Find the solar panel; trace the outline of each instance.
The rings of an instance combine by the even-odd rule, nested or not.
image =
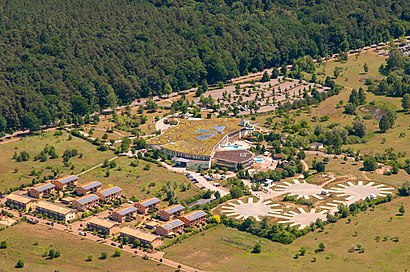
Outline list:
[[[147,207],[154,204],[158,203],[161,201],[157,198],[153,198],[148,200],[147,200],[141,203],[142,206]]]
[[[42,192],[46,190],[52,189],[56,187],[54,184],[48,183],[47,184],[40,186],[36,188],[37,191]]]
[[[76,181],[77,179],[78,181],[78,177],[76,176],[71,176],[61,179],[58,180],[63,184],[65,184]]]
[[[96,200],[100,198],[98,196],[94,194],[90,194],[90,195],[84,197],[77,200],[78,203],[82,204],[86,204],[88,203]]]
[[[129,213],[133,213],[137,211],[137,208],[133,206],[131,206],[129,207],[119,211],[118,212],[119,215],[123,216]]]
[[[105,196],[108,196],[122,191],[123,190],[119,187],[118,186],[114,186],[114,187],[101,191],[100,193]]]
[[[181,205],[177,205],[173,207],[172,207],[169,209],[165,209],[165,211],[169,214],[173,214],[177,212],[181,211],[185,209],[185,207]]]
[[[184,224],[181,220],[177,219],[178,220],[174,220],[168,223],[163,225],[164,228],[168,230],[171,230],[177,227],[184,225]]]
[[[99,181],[97,181],[81,186],[84,190],[89,190],[93,188],[98,187],[102,185]]]
[[[194,212],[190,214],[186,215],[186,218],[191,221],[198,219],[207,215],[206,214],[204,211],[197,211],[195,212]]]

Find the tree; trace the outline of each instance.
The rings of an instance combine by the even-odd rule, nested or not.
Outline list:
[[[345,111],[343,112],[350,115],[354,115],[356,110],[356,106],[354,104],[350,103],[349,103],[345,106]]]
[[[405,208],[403,203],[402,202],[399,208],[399,212],[402,216],[405,212]]]
[[[164,93],[166,96],[170,96],[168,95],[172,94],[173,90],[170,83],[168,81],[164,87]]]
[[[262,249],[261,248],[261,244],[258,243],[257,245],[256,243],[251,252],[252,253],[257,254],[261,253]]]
[[[387,68],[389,71],[394,70],[396,70],[402,67],[403,61],[401,54],[397,48],[393,48],[389,53],[389,57],[387,60]]]
[[[221,197],[221,193],[220,195],[219,191],[216,191],[214,195],[216,199],[220,199]]]
[[[121,250],[117,249],[115,249],[115,251],[113,255],[113,257],[120,257],[121,255]]]
[[[40,128],[40,122],[35,114],[31,112],[27,112],[23,118],[22,123],[22,128],[30,130],[31,132],[36,131],[38,131]]]
[[[369,69],[367,62],[366,64],[365,62],[363,68],[365,73],[367,73]]]
[[[232,198],[238,198],[243,196],[243,190],[239,187],[235,185],[231,188],[230,192],[230,196],[231,194]]]
[[[402,188],[401,186],[398,190],[400,196],[409,196],[410,194],[410,182],[408,181],[407,181],[403,183]]]
[[[129,148],[132,143],[132,140],[127,137],[124,137],[121,143],[121,145],[119,151],[122,153],[128,152]]]
[[[322,162],[318,162],[314,165],[314,169],[318,171],[316,172],[324,172],[325,170],[325,164]]]
[[[354,135],[359,136],[357,137],[363,138],[366,134],[366,126],[362,119],[361,118],[357,118],[353,123],[353,131]]]
[[[209,199],[211,197],[212,193],[210,190],[207,190],[202,197],[202,198],[207,199]]]
[[[6,249],[8,246],[7,242],[8,241],[4,240],[0,243],[0,249]]]
[[[380,131],[384,133],[385,132],[389,129],[393,127],[395,122],[396,116],[393,112],[389,110],[382,116],[379,122],[379,127]]]
[[[18,268],[23,268],[25,264],[23,260],[19,259],[16,264],[15,267]]]
[[[261,81],[262,82],[268,82],[270,79],[269,75],[267,71],[264,71]]]
[[[4,132],[7,126],[7,124],[6,119],[2,116],[0,116],[0,133]]]
[[[93,260],[93,256],[92,255],[88,255],[86,259],[87,262],[91,262]]]
[[[324,243],[325,242],[320,242],[320,243],[317,249],[316,248],[316,252],[323,252],[324,251],[326,247]]]
[[[108,255],[106,252],[102,252],[100,258],[100,259],[105,260],[103,259],[107,259]]]
[[[402,104],[402,108],[407,111],[410,110],[410,94],[408,93],[406,93],[402,98],[401,102]],[[1,130],[1,119],[0,121],[0,132]]]
[[[71,98],[72,112],[76,115],[85,115],[89,113],[89,104],[87,100],[84,97],[80,96],[75,96]]]
[[[156,111],[158,108],[158,106],[156,102],[151,98],[149,98],[146,102],[146,106],[147,110],[152,111]]]
[[[335,67],[334,72],[334,77],[337,78],[340,76],[340,68],[339,67]]]
[[[378,164],[375,158],[371,156],[366,156],[364,159],[363,164],[365,172],[366,171],[374,171],[378,168]]]

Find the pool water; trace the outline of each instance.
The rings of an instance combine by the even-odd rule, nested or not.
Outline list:
[[[223,147],[227,150],[238,150],[242,149],[242,146],[238,145],[227,145]]]
[[[254,158],[254,161],[258,163],[263,163],[264,159],[262,158]]]

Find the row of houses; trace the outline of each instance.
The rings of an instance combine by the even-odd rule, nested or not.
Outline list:
[[[8,207],[26,211],[30,210],[34,211],[35,210],[39,213],[55,219],[67,222],[75,218],[75,211],[72,209],[49,202],[45,201],[39,201],[35,198],[28,196],[15,193],[7,195],[5,203]],[[96,206],[102,201],[108,201],[122,196],[122,188],[115,186],[98,192],[94,194],[90,194],[75,200],[71,201],[71,206],[78,211],[84,211]],[[48,188],[45,190],[50,190],[50,185],[55,185],[48,182],[47,186],[43,185],[36,187],[41,189],[40,191],[44,192],[43,188]]]
[[[44,201],[37,201],[36,199],[26,196],[18,194],[12,193],[12,194],[7,195],[5,205],[11,208],[15,208],[27,211],[31,210],[48,217],[53,218],[57,220],[67,222],[71,220],[75,219],[75,211],[66,207],[61,206],[50,202]]]
[[[155,234],[146,232],[142,230],[133,228],[127,226],[120,229],[120,223],[117,221],[110,220],[97,217],[92,217],[87,224],[87,229],[90,231],[96,232],[104,235],[113,236],[119,233],[121,237],[127,237],[130,243],[138,239],[143,247],[147,245],[152,248],[155,248],[162,245],[163,241],[162,237],[171,237],[181,233],[185,228],[190,227],[197,226],[203,223],[206,219],[207,214],[201,210],[197,210],[181,216],[176,219],[162,224],[155,227]]]

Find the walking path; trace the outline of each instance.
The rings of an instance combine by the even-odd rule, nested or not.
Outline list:
[[[79,176],[80,176],[99,167],[100,167],[104,164],[102,163],[101,163],[97,165],[82,172],[76,175]],[[110,162],[118,158],[118,156],[116,156],[108,160]]]

